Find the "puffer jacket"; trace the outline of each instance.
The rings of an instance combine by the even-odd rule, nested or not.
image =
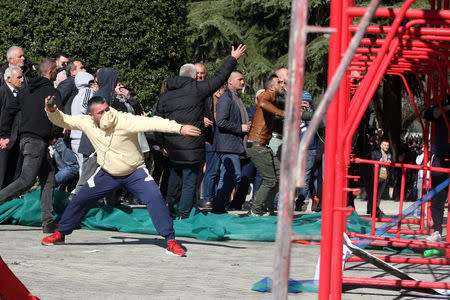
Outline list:
[[[194,138],[188,138],[179,135],[167,134],[163,134],[163,145],[168,151],[168,155],[171,162],[179,164],[194,164],[203,162],[205,155],[205,140],[204,115],[205,99],[219,89],[225,82],[237,64],[237,60],[230,56],[222,65],[214,75],[203,81],[199,82],[190,77],[176,76],[169,79],[167,83],[167,87],[168,91],[161,95],[157,103],[155,114],[182,124],[194,125],[202,130],[202,134],[198,137]]]

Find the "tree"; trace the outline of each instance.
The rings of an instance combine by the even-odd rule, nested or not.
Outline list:
[[[217,0],[215,1],[201,1],[191,2],[188,6],[189,11],[187,33],[188,55],[191,60],[213,63],[229,55],[229,45],[243,43],[247,45],[247,54],[239,61],[239,69],[243,72],[248,87],[247,92],[251,94],[262,86],[263,77],[272,73],[278,68],[287,66],[290,24],[291,0],[274,0],[264,1],[246,0],[242,1],[232,0]],[[328,39],[321,34],[308,35],[307,57],[306,57],[305,88],[316,96],[323,92],[326,82]],[[326,26],[329,21],[329,0],[314,0],[309,2],[309,11],[310,24]]]
[[[92,1],[48,0],[46,1],[1,1],[0,6],[2,35],[0,37],[0,49],[4,54],[11,45],[18,45],[24,48],[27,57],[36,64],[42,57],[52,56],[59,52],[67,52],[72,58],[81,58],[91,72],[102,66],[113,67],[120,71],[124,84],[130,88],[147,109],[156,101],[162,80],[172,75],[186,59],[184,38],[185,34],[186,1],[178,0],[145,0],[139,1],[125,0]]]

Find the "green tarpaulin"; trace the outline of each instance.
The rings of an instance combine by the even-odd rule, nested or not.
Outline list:
[[[273,216],[261,217],[242,217],[232,214],[226,214],[218,215],[210,213],[206,214],[198,210],[193,210],[189,219],[174,220],[174,226],[177,236],[191,237],[201,240],[224,240],[229,239],[238,240],[271,241],[275,240],[277,218]],[[84,229],[99,230],[111,230],[125,232],[152,234],[158,235],[145,208],[131,208],[126,206],[110,207],[99,203],[96,207],[90,210],[79,226]],[[5,223],[29,226],[41,226],[40,197],[40,190],[36,190],[24,195],[23,199],[14,199],[0,206],[0,224]],[[321,213],[294,218],[293,234],[320,235],[321,225]],[[347,231],[362,233],[370,233],[370,221],[361,218],[354,212],[348,218]],[[55,191],[54,204],[57,221],[68,202],[66,193]]]

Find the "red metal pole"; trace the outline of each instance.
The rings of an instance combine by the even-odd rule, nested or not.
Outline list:
[[[450,234],[449,236],[448,231],[450,228],[450,218],[447,216],[447,233],[446,242],[449,246],[450,244]],[[448,193],[447,211],[447,215],[450,210],[450,193]],[[450,247],[448,247],[445,254],[446,258],[450,258]]]
[[[398,39],[393,40],[396,30],[400,25],[404,18],[407,10],[414,0],[406,0],[394,21],[392,27],[393,30],[388,34],[382,47],[382,49],[361,83],[354,96],[351,105],[349,115],[354,116],[352,120],[345,125],[344,132],[348,134],[345,139],[343,139],[344,144],[350,146],[351,144],[351,139],[371,99],[386,69],[389,62],[396,51],[399,42]],[[387,52],[389,48],[390,52],[388,54]]]
[[[424,123],[418,110],[413,97],[407,81],[403,74],[399,73],[397,75],[401,77],[405,87],[407,91],[410,98],[412,104],[415,110],[416,115],[418,118],[422,129],[422,133],[425,130]]]
[[[410,19],[426,19],[431,21],[434,19],[450,19],[450,10],[440,10],[436,11],[428,10],[412,9],[408,9],[404,15],[405,18]],[[381,8],[377,9],[376,13],[375,13],[374,17],[379,18],[390,18],[397,17],[405,12],[403,10],[404,5],[399,9]],[[351,7],[346,10],[346,12],[349,16],[358,17],[363,16],[365,12],[366,12],[368,8],[360,7]],[[409,3],[408,7],[411,5]]]
[[[327,111],[326,140],[324,154],[324,175],[323,198],[321,235],[322,233],[320,264],[320,273],[319,290],[318,299],[325,300],[329,299],[330,294],[331,274],[332,240],[332,234],[334,199],[334,191],[335,175],[334,171],[337,130],[337,117],[338,105],[337,101],[332,101]],[[339,65],[340,55],[340,45],[341,41],[340,36],[342,29],[342,18],[343,14],[342,5],[342,0],[331,0],[330,15],[330,27],[334,28],[338,31],[330,36],[328,70],[328,81],[330,82]],[[338,99],[339,89],[333,99]]]
[[[381,257],[377,256],[377,258],[383,261],[390,263],[397,263],[418,264],[443,265],[450,265],[450,259],[446,258],[445,259],[435,258],[427,258],[405,257],[385,256]],[[365,260],[356,256],[353,256],[346,261],[349,262],[364,262]]]
[[[434,289],[450,289],[450,283],[440,282],[419,281],[411,280],[390,279],[370,278],[345,277],[344,277],[342,282],[345,284],[352,284],[371,285],[382,286],[401,287],[405,288]]]
[[[402,166],[401,188],[400,194],[399,211],[399,216],[400,220],[402,218],[403,206],[405,190],[405,182],[406,168]],[[398,222],[397,228],[398,232],[397,234],[397,238],[400,238],[401,222]]]
[[[377,203],[378,189],[378,185],[379,177],[378,179],[379,169],[379,164],[375,164],[374,167],[374,184],[373,188],[372,207],[372,213],[371,211],[372,216],[371,229],[371,234],[373,235],[375,234],[376,226],[376,215]]]

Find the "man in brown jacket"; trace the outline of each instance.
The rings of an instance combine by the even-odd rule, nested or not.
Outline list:
[[[268,146],[270,140],[272,136],[274,121],[274,116],[277,115],[284,117],[284,111],[278,109],[277,96],[282,96],[284,92],[284,83],[275,75],[271,75],[266,81],[264,86],[265,91],[258,96],[258,102],[248,139],[246,152],[263,178],[262,184],[255,197],[255,199],[248,214],[250,216],[260,216],[264,214],[266,209],[273,213],[273,202],[278,189],[280,169],[280,164],[279,160]]]

